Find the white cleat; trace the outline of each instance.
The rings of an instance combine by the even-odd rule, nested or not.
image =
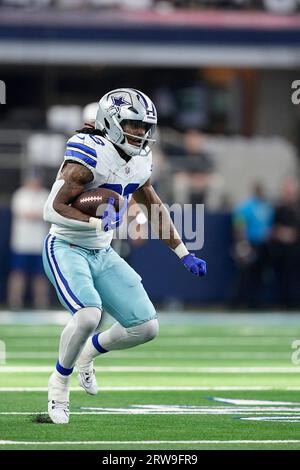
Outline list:
[[[50,400],[49,402],[48,400],[48,413],[53,423],[58,424],[68,424],[69,422],[69,402],[59,402],[54,400]]]
[[[77,378],[78,376],[78,381],[80,386],[89,394],[92,395],[96,395],[98,392],[98,387],[95,375],[95,369],[94,369],[90,372],[79,372]]]
[[[56,372],[53,372],[49,379],[48,386],[48,413],[53,423],[58,424],[67,424],[69,421],[69,378],[65,380],[59,378]]]

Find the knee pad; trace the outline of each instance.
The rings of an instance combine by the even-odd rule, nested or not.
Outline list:
[[[73,318],[77,323],[77,327],[78,327],[83,330],[90,334],[91,333],[96,329],[100,321],[101,317],[101,313],[102,313],[100,309],[96,307],[87,307],[81,309],[77,311]]]
[[[159,329],[159,325],[157,319],[153,319],[146,322],[135,327],[129,328],[127,330],[128,334],[133,336],[137,339],[139,344],[141,344],[152,340],[157,336]]]
[[[159,324],[157,319],[153,319],[145,323],[144,324],[144,333],[146,340],[146,341],[150,341],[154,339],[157,335],[159,331]]]

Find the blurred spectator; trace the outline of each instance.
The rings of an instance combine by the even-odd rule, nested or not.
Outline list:
[[[201,148],[202,140],[202,135],[196,130],[191,129],[184,133],[183,138],[183,156],[173,157],[172,162],[175,170],[174,183],[174,190],[176,194],[176,202],[196,204],[201,204],[205,202],[205,194],[210,182],[211,176],[214,170],[214,166],[210,155],[203,152]]]
[[[48,129],[53,131],[58,132],[72,133],[75,129],[81,125],[83,111],[81,106],[73,105],[53,105],[47,109],[46,117]]]
[[[27,161],[29,166],[38,166],[42,167],[55,168],[57,171],[57,166],[61,164],[61,155],[63,155],[65,150],[66,141],[64,134],[60,133],[54,133],[47,131],[43,132],[34,132],[29,135],[27,141],[26,151]],[[47,158],[45,158],[45,149],[47,149]]]
[[[88,126],[95,127],[95,124],[97,112],[99,107],[99,103],[97,102],[93,102],[88,104],[83,108],[82,115],[82,120],[84,124]]]
[[[13,220],[12,224],[11,239],[11,250],[12,254],[11,263],[11,270],[8,283],[8,303],[10,308],[14,310],[18,310],[23,308],[25,303],[26,289],[27,281],[32,281],[32,296],[33,304],[36,309],[46,309],[49,305],[48,283],[44,276],[41,254],[44,240],[47,233],[47,224],[42,220],[43,208],[48,196],[48,190],[42,187],[40,178],[37,174],[31,173],[26,179],[24,185],[14,192],[12,198],[11,207]]]
[[[174,202],[172,190],[172,179],[171,164],[170,160],[163,151],[160,144],[159,138],[152,150],[153,170],[152,168],[151,181],[153,186],[160,196],[161,200],[165,203],[171,204]]]
[[[300,274],[299,270],[300,260],[300,211],[299,188],[298,183],[295,178],[289,177],[284,182],[279,203],[275,209],[271,243],[270,247],[271,259],[276,275],[278,282],[280,297],[280,302],[287,308],[292,308],[299,307],[300,303]]]
[[[0,6],[31,9],[54,7],[61,9],[78,9],[87,8],[108,9],[139,10],[147,10],[155,8],[160,11],[171,11],[175,9],[189,9],[196,10],[209,9],[252,10],[264,9],[268,11],[280,14],[289,14],[295,12],[298,6],[297,0],[204,0],[0,0]]]
[[[296,11],[298,5],[298,1],[296,0],[263,0],[263,6],[264,6],[266,10],[279,14],[290,14]]]
[[[262,288],[264,284],[264,276],[268,267],[268,241],[270,236],[273,218],[273,207],[266,197],[264,189],[260,183],[256,183],[253,188],[253,192],[252,196],[240,204],[234,211],[233,217],[234,231],[234,256],[239,272],[238,280],[233,300],[233,307],[243,306],[253,308],[260,306],[262,299]]]
[[[180,144],[173,140],[172,144],[168,143],[165,147],[165,152],[171,156],[170,163],[174,175],[173,180],[173,194],[171,199],[175,202],[182,204],[206,204],[208,209],[220,209],[222,205],[222,184],[219,184],[218,176],[212,156],[204,149],[205,136],[196,129],[190,129],[180,136]]]
[[[2,0],[3,7],[4,6],[12,7],[27,8],[33,8],[31,7],[38,8],[44,8],[51,4],[51,0]]]

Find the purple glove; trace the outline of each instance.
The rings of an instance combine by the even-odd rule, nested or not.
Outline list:
[[[185,255],[181,260],[187,269],[195,275],[201,277],[206,275],[206,263],[204,260],[197,258],[194,254],[188,253],[190,254]]]
[[[103,214],[100,218],[102,219],[102,226],[104,231],[107,232],[107,231],[116,229],[122,222],[123,221],[123,217],[125,213],[128,206],[128,200],[127,196],[124,200],[124,203],[120,211],[116,212],[114,205],[115,200],[114,197],[108,197],[107,207]]]

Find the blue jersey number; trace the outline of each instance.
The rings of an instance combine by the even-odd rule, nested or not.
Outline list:
[[[91,134],[89,134],[89,137],[97,144],[102,145],[100,146],[105,146],[105,144],[100,138],[95,136]]]
[[[123,190],[123,186],[120,184],[111,184],[107,183],[107,184],[100,185],[99,187],[113,190],[114,191],[121,195],[126,196],[127,196],[133,193],[138,189],[139,185],[138,183],[130,183],[125,186]]]

